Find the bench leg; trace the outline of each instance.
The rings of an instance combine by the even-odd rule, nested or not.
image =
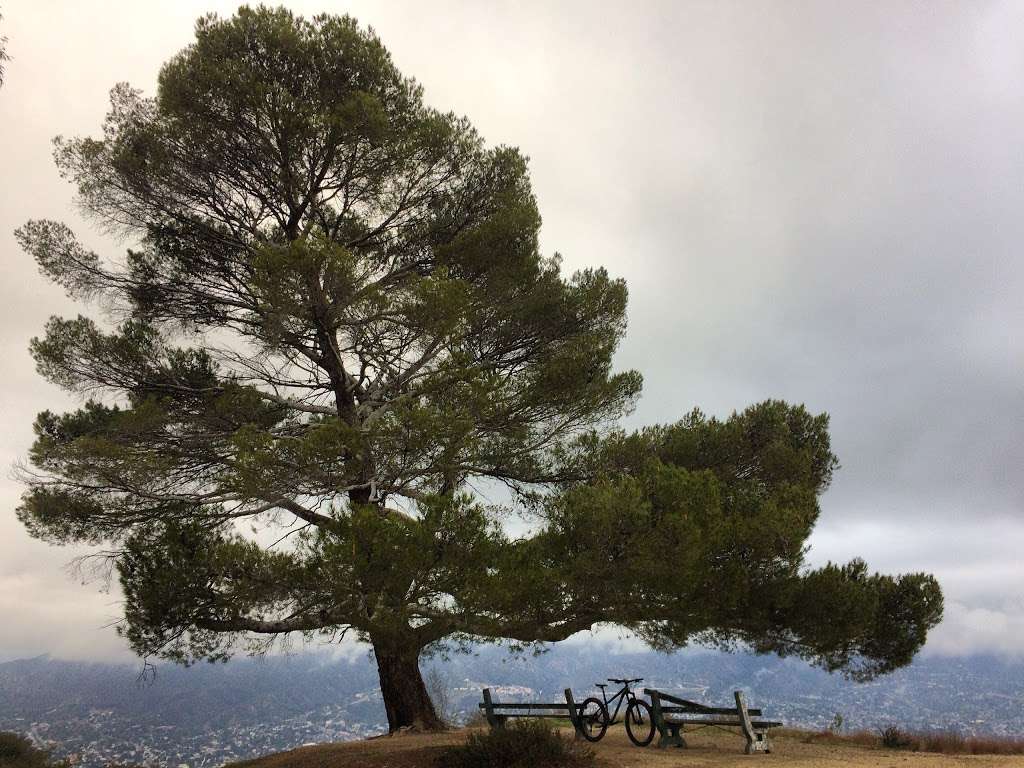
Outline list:
[[[671,747],[684,748],[688,747],[681,733],[681,726],[673,723],[668,723],[663,731],[661,731],[657,747],[663,749]]]
[[[686,747],[686,744],[680,733],[680,724],[667,722],[662,711],[659,691],[650,690],[652,718],[659,734],[657,748],[680,747]]]
[[[580,716],[580,712],[578,707],[575,702],[570,688],[565,688],[564,693],[567,704],[568,715],[574,728],[574,737],[577,741],[585,739],[583,732],[583,725]]]
[[[747,744],[745,750],[745,754],[752,754],[761,752],[766,753],[771,752],[771,743],[769,735],[767,731],[755,730],[752,735],[747,735]]]
[[[749,715],[745,697],[742,691],[734,691],[737,712],[742,730],[747,742],[745,749],[745,754],[752,754],[760,752],[766,753],[771,751],[767,730],[754,728]]]
[[[482,692],[483,703],[483,707],[486,719],[491,728],[501,727],[503,723],[495,713],[493,708],[493,704],[490,689],[485,687]]]

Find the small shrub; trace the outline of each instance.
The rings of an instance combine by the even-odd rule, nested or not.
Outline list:
[[[594,764],[594,753],[590,748],[562,735],[540,720],[514,720],[504,727],[471,733],[465,744],[445,751],[439,758],[438,768],[585,768]]]
[[[0,732],[0,768],[64,768],[67,764],[62,761],[53,761],[49,750],[37,748],[26,738],[16,733]]]
[[[844,725],[844,718],[842,714],[838,712],[836,712],[827,728],[828,732],[835,734],[841,733]]]
[[[890,725],[880,730],[881,742],[882,746],[891,749],[914,749],[915,741],[910,735],[894,725]]]
[[[481,709],[475,708],[460,709],[454,704],[450,706],[448,717],[445,718],[445,722],[453,729],[474,729],[486,727],[489,725],[486,715]]]
[[[424,682],[436,713],[443,722],[449,725],[454,722],[455,714],[452,710],[451,699],[447,682],[437,667],[430,667],[424,678]]]
[[[934,752],[946,754],[964,754],[967,750],[967,740],[961,734],[953,732],[931,732],[916,735],[914,747],[916,751]]]
[[[467,713],[461,724],[467,728],[477,728],[487,726],[488,722],[484,713],[478,710],[476,711],[471,711]]]

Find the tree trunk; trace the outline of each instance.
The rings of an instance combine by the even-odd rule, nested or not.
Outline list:
[[[391,639],[371,638],[377,663],[381,689],[384,701],[390,733],[404,727],[410,727],[417,730],[430,731],[442,730],[446,727],[435,711],[422,677],[418,664],[420,649],[401,642],[388,642]]]

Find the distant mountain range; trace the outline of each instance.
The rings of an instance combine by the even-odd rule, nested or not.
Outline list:
[[[368,654],[342,659],[323,653],[307,652],[290,656],[232,660],[228,664],[181,667],[161,663],[153,680],[139,681],[139,666],[65,661],[44,656],[0,664],[0,730],[19,731],[76,759],[84,766],[156,764],[202,768],[309,743],[362,738],[383,731],[385,720],[374,666]],[[608,677],[645,677],[645,684],[709,702],[730,702],[733,689],[744,689],[755,706],[790,725],[823,728],[839,713],[847,729],[874,728],[893,723],[914,730],[953,729],[968,733],[1019,734],[1024,728],[1024,660],[1006,660],[994,657],[924,658],[889,676],[864,684],[848,682],[794,660],[706,652],[665,655],[651,652],[615,654],[606,647],[558,646],[538,656],[515,657],[496,647],[482,647],[474,654],[427,661],[424,667],[435,687],[445,690],[450,716],[458,720],[475,711],[482,686],[493,687],[499,700],[560,699],[563,688],[572,687],[579,699],[593,691],[593,683]]]

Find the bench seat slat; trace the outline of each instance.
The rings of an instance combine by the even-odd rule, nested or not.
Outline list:
[[[734,708],[706,708],[697,710],[687,707],[663,706],[661,708],[662,712],[676,714],[711,715],[724,715],[739,716],[738,711]],[[762,710],[755,708],[748,708],[748,713],[752,716],[762,716]]]
[[[739,717],[731,719],[719,718],[664,718],[668,722],[679,725],[705,725],[742,726],[742,720]],[[752,721],[751,725],[756,728],[775,728],[784,725],[780,722],[774,721]]]
[[[742,691],[734,691],[736,707],[711,707],[670,695],[656,689],[645,688],[644,693],[651,697],[652,719],[661,736],[658,747],[686,747],[684,736],[686,726],[719,726],[740,728],[747,742],[745,750],[747,754],[771,752],[770,729],[783,726],[781,722],[752,718],[762,716],[762,710],[748,707]]]
[[[500,702],[493,702],[490,706],[494,709],[561,709],[568,710],[568,704],[564,703],[522,703]],[[486,705],[482,703],[477,705],[484,709]]]
[[[576,703],[569,687],[564,690],[565,702],[494,702],[490,688],[482,688],[483,701],[477,705],[485,714],[491,728],[502,728],[508,720],[519,718],[543,718],[563,720],[567,719],[571,721],[576,733],[577,738],[584,738],[583,727],[580,716],[584,706]]]
[[[741,719],[741,714],[735,711],[719,713],[674,712],[666,708],[662,708],[662,712],[669,715],[680,718],[697,718],[711,720],[723,719],[724,720],[737,720]],[[755,717],[761,716],[759,711]]]
[[[532,719],[535,718],[568,719],[568,714],[552,714],[532,713],[528,716]],[[503,718],[514,717],[517,715],[501,714],[497,714],[496,717]]]

